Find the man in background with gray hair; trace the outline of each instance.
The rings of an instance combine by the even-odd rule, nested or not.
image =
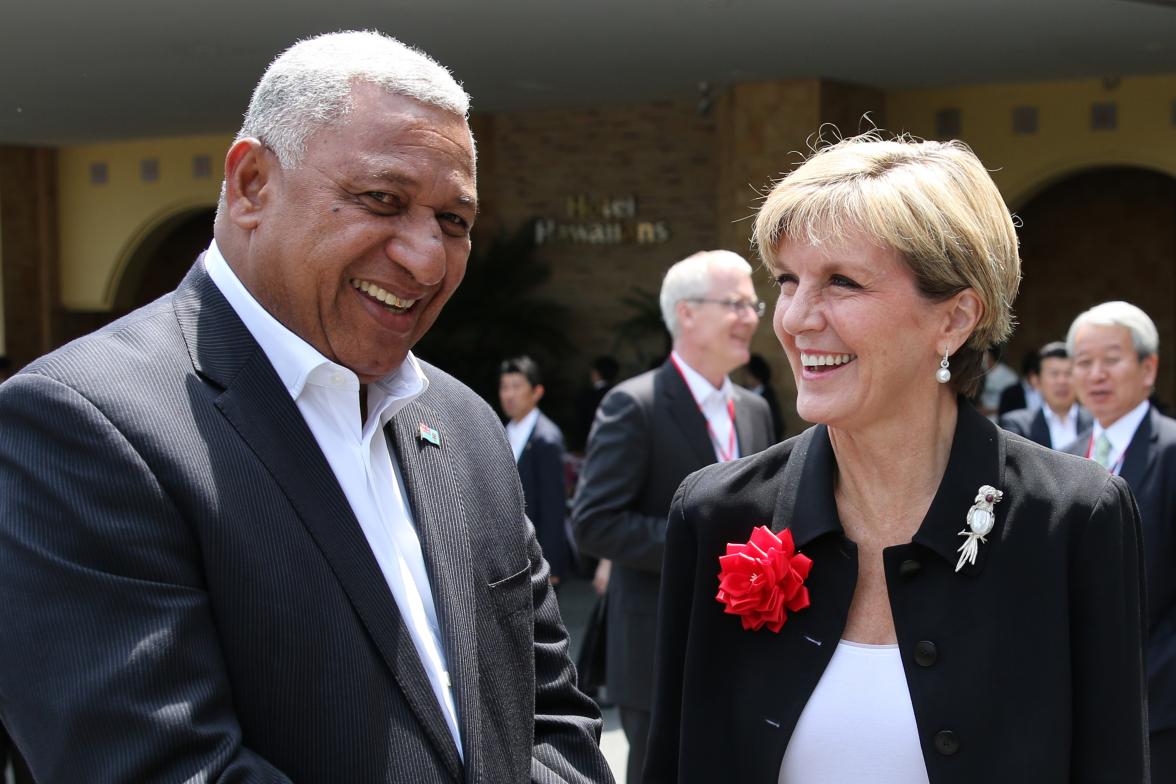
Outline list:
[[[511,451],[494,412],[461,383],[410,353],[464,276],[476,206],[474,145],[467,122],[468,97],[447,71],[425,55],[377,33],[340,33],[302,41],[274,60],[256,89],[242,128],[226,157],[224,185],[212,243],[174,293],[30,365],[0,389],[0,628],[26,644],[0,649],[0,712],[39,782],[580,782],[612,781],[598,747],[599,711],[578,689],[546,564],[527,518]]]
[[[1136,498],[1142,523],[1148,618],[1147,670],[1152,782],[1176,782],[1176,421],[1160,414],[1149,402],[1158,370],[1158,333],[1152,319],[1139,308],[1125,301],[1104,302],[1077,316],[1066,337],[1079,399],[1095,420],[1066,451],[1093,459],[1128,482]],[[1115,553],[1107,553],[1107,564],[1092,564],[1090,568],[1114,568]]]
[[[756,296],[749,263],[735,253],[722,250],[697,253],[669,268],[659,296],[663,318],[673,339],[673,352],[661,367],[615,386],[601,402],[590,435],[574,505],[574,528],[581,551],[613,562],[608,588],[606,678],[609,699],[618,705],[628,745],[627,781],[640,782],[651,711],[655,618],[667,516],[674,492],[686,475],[713,462],[730,460],[759,451],[774,443],[769,406],[759,396],[732,383],[726,374],[748,362],[750,341],[766,306]]]

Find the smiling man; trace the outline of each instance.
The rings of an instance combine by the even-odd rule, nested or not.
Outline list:
[[[662,316],[673,339],[673,353],[661,367],[617,385],[601,401],[590,436],[574,504],[574,528],[581,551],[613,562],[608,587],[606,677],[609,698],[619,706],[623,728],[629,743],[627,781],[640,782],[650,718],[656,609],[668,511],[675,490],[688,474],[711,463],[732,460],[764,449],[773,443],[771,416],[766,402],[756,394],[733,384],[726,374],[749,361],[749,344],[765,308],[756,296],[749,263],[735,253],[721,250],[697,253],[673,265],[664,277],[660,297]]]
[[[0,389],[0,622],[12,638],[37,642],[0,651],[0,716],[27,757],[38,782],[255,781],[280,782],[611,782],[598,746],[600,713],[576,687],[565,632],[502,428],[492,410],[460,383],[411,354],[463,277],[476,209],[474,145],[466,119],[468,97],[445,69],[421,53],[377,33],[340,33],[304,40],[275,59],[257,86],[241,131],[226,156],[224,185],[212,243],[174,293],[34,363]]]
[[[1147,649],[1148,695],[1152,782],[1176,782],[1176,558],[1176,421],[1159,413],[1149,402],[1158,370],[1158,332],[1151,318],[1137,306],[1119,300],[1098,305],[1076,317],[1069,330],[1066,343],[1074,362],[1073,373],[1079,398],[1094,418],[1093,426],[1083,431],[1066,451],[1093,459],[1128,482],[1137,500],[1142,523],[1149,631]]]

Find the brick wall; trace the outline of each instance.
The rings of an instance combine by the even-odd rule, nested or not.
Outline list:
[[[619,222],[662,222],[669,232],[668,241],[655,243],[589,244],[553,243],[540,246],[538,256],[550,264],[554,272],[543,293],[572,310],[569,336],[579,352],[567,362],[575,378],[586,377],[588,364],[594,355],[613,351],[617,323],[633,314],[620,300],[635,286],[656,292],[668,265],[696,251],[718,246],[715,229],[717,168],[714,117],[699,115],[693,102],[661,102],[625,107],[519,112],[476,118],[473,125],[479,144],[479,192],[487,211],[480,219],[483,234],[496,229],[512,230],[539,216],[565,223],[609,222],[602,219],[568,214],[568,198],[585,196],[590,206],[596,199],[635,197],[635,217]],[[618,353],[627,373],[638,371],[636,355],[623,350]]]

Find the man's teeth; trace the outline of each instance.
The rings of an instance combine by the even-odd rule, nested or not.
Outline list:
[[[371,297],[383,303],[391,309],[400,310],[408,310],[418,300],[408,300],[399,298],[378,286],[372,283],[358,279],[351,279],[351,285]]]
[[[856,355],[848,354],[810,354],[802,352],[801,357],[802,364],[806,367],[831,366],[841,365],[847,363],[856,358]]]

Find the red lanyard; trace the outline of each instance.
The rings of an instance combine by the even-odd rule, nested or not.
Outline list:
[[[1120,454],[1118,458],[1111,466],[1108,470],[1112,475],[1118,475],[1125,457],[1125,449]],[[1087,459],[1093,459],[1094,441],[1093,429],[1088,444],[1086,452]]]
[[[686,376],[674,355],[671,353],[670,358],[674,366],[683,380],[706,424],[708,435],[716,451],[719,462],[728,462],[735,458],[736,443],[735,420],[735,408],[733,400],[727,400],[727,409],[731,424],[727,450],[723,449],[715,432],[701,405],[695,396]]]

